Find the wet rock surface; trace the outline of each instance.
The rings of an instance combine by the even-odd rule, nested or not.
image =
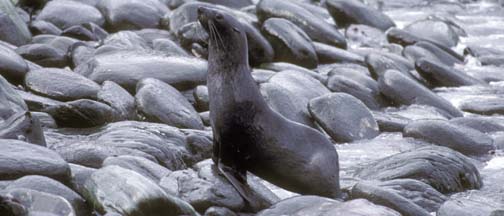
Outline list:
[[[317,1],[237,0],[0,0],[0,215],[75,216],[166,215],[381,215],[498,216],[504,213],[502,180],[504,176],[504,108],[503,41],[504,9],[500,1],[445,1],[401,0],[385,1],[335,0]],[[213,164],[214,152],[208,80],[209,35],[198,19],[198,7],[210,7],[237,18],[247,39],[249,65],[252,76],[268,106],[288,119],[319,130],[333,143],[339,158],[339,181],[344,193],[343,199],[325,198],[291,193],[251,174],[247,174],[247,184],[266,205],[254,209]],[[233,93],[249,93],[248,89],[235,89]]]

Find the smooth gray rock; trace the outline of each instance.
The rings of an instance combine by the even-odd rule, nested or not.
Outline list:
[[[143,176],[150,179],[154,182],[158,182],[165,176],[172,172],[166,168],[165,168],[158,164],[141,157],[130,156],[126,155],[115,157],[108,157],[103,163],[103,167],[110,166],[117,166],[134,171]]]
[[[207,62],[196,58],[173,56],[167,57],[154,54],[149,54],[136,51],[117,51],[96,56],[91,60],[75,69],[75,71],[86,76],[95,82],[102,83],[107,80],[113,81],[126,89],[130,92],[134,92],[137,84],[141,80],[145,78],[156,78],[173,86],[178,89],[190,89],[202,84],[206,84],[207,68]]]
[[[359,24],[352,24],[348,26],[345,32],[345,35],[349,44],[353,47],[369,47],[376,48],[380,49],[390,45],[387,40],[384,31],[380,29],[371,26]]]
[[[9,191],[15,189],[29,189],[50,194],[63,197],[66,200],[71,204],[77,216],[88,216],[91,212],[89,207],[84,199],[78,194],[67,187],[61,183],[49,178],[42,176],[30,175],[18,179],[10,184],[5,190]]]
[[[490,117],[481,117],[477,116],[471,117],[465,116],[467,117],[454,118],[450,120],[451,123],[462,126],[472,128],[479,131],[483,133],[488,133],[495,132],[504,131],[504,124],[503,124],[496,120]]]
[[[296,196],[298,197],[289,198],[277,203],[273,206],[258,213],[257,216],[266,216],[289,215],[321,216],[339,215],[352,216],[397,216],[402,215],[397,212],[384,206],[376,205],[364,199],[358,199],[345,202],[342,202],[326,198],[315,196]]]
[[[4,41],[12,44],[18,46],[26,44],[33,38],[26,24],[17,12],[16,9],[10,0],[0,0],[0,41]]]
[[[287,19],[277,18],[270,18],[265,20],[262,27],[262,31],[273,47],[275,51],[275,61],[287,62],[299,65],[308,68],[315,68],[319,62],[311,40],[304,31]]]
[[[24,45],[16,49],[16,53],[17,53],[25,59],[34,62],[39,65],[45,67],[49,67],[62,68],[68,65],[68,60],[65,52],[63,52],[52,46],[47,44],[34,43],[32,44]]]
[[[34,190],[21,188],[17,189],[12,189],[5,192],[7,196],[11,197],[19,203],[25,208],[28,209],[28,215],[41,216],[71,216],[76,214],[70,203],[62,197],[55,195]]]
[[[464,64],[464,57],[459,54],[451,49],[447,47],[441,45],[434,42],[428,41],[420,41],[414,44],[417,46],[425,49],[434,55],[444,64],[452,66],[456,64]]]
[[[108,105],[113,109],[114,109],[117,114],[118,120],[132,120],[136,119],[135,98],[127,91],[123,88],[117,84],[111,81],[104,81],[101,88],[97,95],[97,100]]]
[[[181,128],[203,129],[203,124],[196,111],[183,95],[171,86],[157,79],[148,78],[139,82],[137,88],[137,93],[135,96],[137,107],[140,113],[146,117],[150,121],[162,123]]]
[[[318,59],[320,63],[349,63],[364,64],[364,59],[363,57],[359,55],[340,48],[317,42],[312,42],[313,46],[317,54]]]
[[[448,193],[459,192],[471,189],[478,189],[482,187],[482,181],[479,172],[469,158],[447,147],[434,146],[427,146],[404,152],[381,159],[358,171],[356,175],[357,177],[368,180],[388,180],[409,178],[418,180],[430,185],[441,193]]]
[[[172,195],[165,193],[157,184],[133,171],[116,166],[109,166],[100,169],[93,173],[86,183],[85,188],[87,192],[86,197],[95,207],[101,213],[112,212],[124,215],[150,215],[154,216],[159,215],[179,215],[183,214],[190,215],[198,215],[198,213],[187,203]],[[102,194],[108,194],[105,196]]]
[[[14,90],[10,83],[1,76],[0,77],[0,120],[4,120],[10,118],[13,114],[21,112],[25,112],[28,111],[28,108],[22,97]]]
[[[65,29],[69,27],[86,23],[91,22],[95,23],[101,26],[104,24],[105,20],[102,14],[94,7],[77,1],[63,0],[59,0],[55,1],[49,1],[44,7],[38,15],[36,19],[46,21],[52,23],[61,29]]]
[[[0,180],[12,180],[29,175],[40,175],[49,177],[64,183],[68,183],[70,180],[70,170],[68,164],[55,152],[47,148],[16,140],[0,139],[0,145],[2,149],[0,152]]]
[[[414,69],[414,65],[409,62],[405,62],[401,61],[397,58],[393,59],[391,55],[386,55],[378,53],[371,53],[365,56],[365,62],[368,68],[371,73],[372,77],[378,80],[381,76],[382,77],[387,70],[396,70],[400,72],[409,78],[413,78],[412,74],[409,71]]]
[[[50,114],[56,121],[57,125],[61,127],[82,128],[86,128],[91,127],[100,126],[113,121],[117,119],[115,111],[109,106],[103,103],[87,99],[80,99],[62,104],[49,107],[46,109],[44,111]]]
[[[341,75],[332,75],[328,80],[327,87],[332,91],[337,92],[341,92],[346,93],[355,97],[364,103],[368,108],[372,110],[376,110],[380,108],[384,104],[384,100],[380,94],[377,88],[375,89],[370,88],[364,84],[359,83],[360,80],[353,80],[352,78]],[[375,86],[377,87],[376,81],[372,80]]]
[[[455,150],[467,155],[485,155],[495,150],[494,140],[491,137],[471,128],[461,126],[442,120],[419,120],[411,123],[406,126],[403,133],[405,137],[413,137],[419,139],[438,145],[444,146]]]
[[[358,99],[346,93],[331,93],[312,99],[309,103],[309,110],[312,116],[321,127],[330,135],[332,139],[338,142],[350,142],[362,139],[371,139],[375,137],[379,134],[379,128],[373,116],[368,108]]]
[[[484,202],[486,201],[483,199],[479,200],[472,197],[470,198],[461,198],[451,199],[445,202],[437,212],[437,216],[501,216],[504,210],[504,206],[500,206],[495,203]]]
[[[153,49],[159,51],[160,51],[169,55],[188,56],[190,55],[179,45],[173,41],[169,39],[165,38],[161,38],[153,40]]]
[[[429,212],[414,203],[410,200],[390,190],[387,190],[377,186],[370,182],[360,182],[352,187],[351,192],[351,198],[356,199],[360,198],[363,199],[367,199],[372,202],[376,204],[381,205],[388,207],[397,211],[403,215],[416,216],[430,216]]]
[[[333,26],[318,17],[313,15],[310,11],[295,3],[288,1],[262,0],[256,5],[257,15],[261,21],[274,17],[287,19],[292,22],[305,31],[305,32],[312,40],[323,43],[336,46],[345,49],[347,46],[344,36]]]
[[[29,27],[31,32],[32,32],[37,35],[40,34],[60,35],[62,32],[62,30],[53,24],[53,23],[41,20],[33,20]]]
[[[43,128],[57,128],[57,126],[56,122],[52,116],[51,117],[48,113],[42,112],[30,112],[30,113],[34,119],[35,117],[40,122],[40,126]]]
[[[205,212],[204,216],[237,216],[237,214],[230,210],[224,207],[209,207]]]
[[[209,109],[209,99],[208,90],[207,86],[202,86],[204,85],[200,86],[197,86],[193,94],[196,101],[196,106],[195,106],[198,111],[208,111]]]
[[[248,6],[253,5],[253,1],[251,0],[200,0],[198,1],[204,2],[221,5],[229,7],[239,9]]]
[[[417,37],[426,39],[438,43],[447,47],[451,47],[456,46],[459,40],[459,37],[451,26],[445,22],[438,20],[421,20],[410,24],[403,29],[408,32]]]
[[[71,188],[76,192],[77,192],[81,195],[85,194],[85,187],[84,187],[87,180],[91,177],[92,173],[96,171],[96,169],[83,166],[75,164],[69,164],[71,171]]]
[[[428,81],[432,86],[437,87],[453,87],[475,85],[482,85],[487,83],[472,77],[461,71],[459,71],[441,63],[439,63],[429,59],[422,58],[415,62],[415,67],[422,77]]]
[[[460,104],[460,109],[467,112],[474,113],[482,115],[500,115],[504,114],[504,99],[500,98],[477,98],[475,99],[467,100]]]
[[[155,0],[130,0],[126,1],[122,0],[103,0],[98,3],[96,7],[98,8],[105,18],[106,23],[105,25],[108,30],[113,32],[121,30],[130,30],[148,28],[157,28],[159,25],[162,18],[169,10],[168,8],[159,1]]]
[[[410,119],[394,113],[390,113],[374,111],[373,115],[378,125],[381,132],[402,132],[408,123],[409,124],[412,120]]]
[[[46,146],[46,143],[43,130],[42,129],[41,124],[38,118],[32,116],[31,112],[20,112],[13,115],[0,124],[0,139],[15,139],[42,146]]]
[[[378,82],[380,90],[384,95],[398,104],[402,104],[409,105],[414,104],[429,105],[437,108],[444,114],[449,117],[460,117],[463,115],[461,111],[454,107],[451,103],[437,95],[430,90],[399,72],[394,70],[388,70],[379,80]]]
[[[26,104],[27,105],[29,110],[34,111],[41,111],[51,106],[59,105],[63,104],[63,102],[55,100],[45,97],[33,94],[33,93],[28,92],[20,90],[15,90],[16,92]]]
[[[351,24],[363,24],[371,26],[380,29],[384,31],[390,28],[395,26],[394,22],[386,15],[379,11],[371,8],[367,6],[361,2],[356,0],[329,0],[325,3],[328,9],[335,22],[341,27],[345,27]]]
[[[27,64],[22,57],[18,55],[15,51],[6,46],[0,45],[0,75],[2,76],[11,82],[17,84],[21,83],[24,79],[25,74],[27,73],[29,69]]]
[[[96,83],[78,74],[68,70],[51,68],[42,69],[31,71],[26,75],[25,82],[26,87],[31,91],[39,95],[62,101],[69,101],[87,98],[88,99],[96,99],[98,91],[100,90],[100,86]]]

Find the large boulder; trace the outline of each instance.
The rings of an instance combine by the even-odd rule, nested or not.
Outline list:
[[[478,189],[482,187],[482,181],[478,170],[469,158],[455,151],[445,147],[435,146],[425,146],[420,148],[400,153],[377,161],[357,172],[356,176],[363,179],[372,180],[382,180],[405,179],[409,178],[418,180],[428,184],[437,190],[443,193],[448,193],[459,192],[470,189]]]
[[[63,69],[49,68],[45,68],[43,69],[35,70],[31,71],[26,75],[25,82],[26,87],[31,91],[37,94],[57,100],[64,101],[69,101],[87,98],[88,99],[96,99],[97,94],[101,87],[96,83],[89,79],[71,71]]]
[[[468,75],[461,71],[456,70],[447,66],[429,59],[421,58],[415,62],[416,69],[424,79],[426,79],[432,86],[437,87],[453,87],[473,85],[479,85],[486,84],[482,81]]]
[[[102,14],[95,7],[82,3],[78,1],[62,0],[58,0],[56,1],[49,1],[38,15],[36,20],[41,20],[49,22],[53,24],[61,29],[65,29],[73,26],[87,23],[92,22],[97,24],[101,26],[104,24],[105,20]]]
[[[26,44],[33,38],[26,24],[22,19],[18,13],[16,9],[10,0],[0,0],[0,41],[4,41],[18,46]]]
[[[315,196],[296,196],[298,197],[289,198],[277,203],[270,208],[262,211],[257,214],[259,216],[295,215],[314,216],[327,216],[334,215],[357,216],[397,216],[402,215],[397,212],[384,206],[376,205],[364,199],[358,199],[345,202],[342,202],[326,198]]]
[[[150,215],[154,216],[159,215],[198,215],[192,206],[176,197],[165,192],[155,183],[149,179],[133,171],[116,166],[108,166],[95,171],[85,184],[86,194],[87,198],[99,212],[103,213],[107,212],[112,213],[117,213],[123,215]]]
[[[80,65],[74,70],[96,82],[101,83],[107,80],[112,81],[120,85],[130,92],[135,92],[137,82],[145,78],[156,78],[173,86],[178,89],[190,89],[202,84],[206,83],[207,71],[207,62],[203,60],[195,58],[175,56],[168,57],[156,54],[152,54],[136,51],[118,51],[97,55],[85,64]]]
[[[35,144],[43,146],[46,146],[46,143],[43,130],[42,129],[41,124],[38,118],[33,116],[30,112],[20,112],[13,115],[0,124],[0,139],[16,139]]]
[[[462,103],[461,102],[460,108],[464,111],[477,114],[484,115],[500,115],[504,114],[504,99],[500,98],[476,98],[468,100],[467,100]]]
[[[455,150],[467,155],[483,155],[488,154],[496,149],[493,139],[487,135],[474,129],[458,125],[442,120],[419,120],[411,123],[406,126],[403,133],[405,137],[413,137],[419,139],[438,145],[447,147]]]
[[[25,74],[27,73],[29,69],[27,64],[22,57],[18,55],[15,51],[3,45],[0,45],[0,75],[4,77],[11,82],[17,84],[21,84],[24,79]]]
[[[7,197],[12,197],[12,199],[21,204],[28,211],[28,215],[39,215],[44,216],[48,215],[53,216],[71,216],[76,214],[70,203],[61,196],[54,195],[49,193],[41,192],[34,190],[22,188],[15,188],[4,192]]]
[[[325,3],[328,9],[335,22],[341,27],[346,27],[352,24],[362,24],[374,27],[385,31],[390,28],[395,26],[394,22],[386,15],[379,11],[372,8],[357,0],[329,0]]]
[[[379,87],[381,92],[390,99],[399,104],[403,104],[407,105],[416,104],[429,105],[437,108],[446,116],[451,118],[456,117],[460,117],[463,115],[461,111],[456,108],[448,101],[435,94],[424,86],[404,75],[400,72],[393,70],[387,70],[379,80]]]
[[[130,30],[148,28],[155,28],[159,27],[162,17],[170,10],[158,0],[103,0],[98,3],[97,7],[105,18],[106,24],[106,28],[111,31]]]
[[[101,88],[97,95],[97,100],[108,105],[115,110],[118,120],[132,120],[136,119],[135,98],[128,92],[123,88],[117,84],[111,81],[104,81]]]
[[[156,163],[151,161],[144,158],[126,155],[115,157],[109,157],[103,162],[102,166],[117,166],[134,171],[151,180],[154,182],[158,182],[164,177],[171,173],[171,171],[164,167]]]
[[[146,120],[162,123],[181,128],[203,129],[203,122],[194,108],[181,93],[171,86],[157,79],[148,78],[139,82],[137,88],[137,93],[135,96],[137,107],[140,113],[144,115],[148,119]]]
[[[375,137],[379,134],[379,130],[378,125],[370,111],[361,101],[352,96],[345,93],[331,93],[312,99],[309,103],[309,111],[318,124],[330,135],[332,139],[338,142],[350,142],[362,139],[371,139]]]
[[[64,183],[69,183],[70,179],[70,169],[68,164],[55,152],[47,148],[16,140],[0,139],[0,147],[3,149],[0,152],[0,180],[12,180],[29,175],[40,175],[49,177]]]
[[[450,24],[440,20],[431,19],[433,20],[421,20],[410,24],[403,29],[408,32],[417,37],[435,42],[442,45],[446,47],[452,47],[457,45],[459,38],[457,34]]]
[[[109,106],[103,103],[87,99],[82,99],[68,102],[58,105],[48,107],[44,111],[48,113],[55,119],[57,124],[61,127],[82,128],[87,128],[91,127],[100,126],[113,121],[117,119],[115,111]]]

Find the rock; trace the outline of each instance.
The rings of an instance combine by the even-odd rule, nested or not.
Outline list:
[[[41,111],[51,106],[60,105],[64,103],[62,102],[45,97],[40,96],[27,92],[19,90],[16,90],[16,92],[26,104],[27,105],[29,110],[34,111]]]
[[[474,198],[476,197],[471,197],[471,199],[463,198],[451,199],[445,202],[437,212],[437,216],[495,216],[502,215],[503,207],[495,203],[490,203],[485,200],[479,200]],[[498,213],[499,209],[502,212]]]
[[[315,196],[299,196],[283,200],[273,206],[258,213],[257,216],[295,215],[318,216],[340,215],[351,216],[397,216],[402,215],[397,212],[388,208],[374,204],[364,199],[358,199],[345,202],[342,202],[326,198]]]
[[[5,46],[0,45],[0,75],[2,76],[11,82],[15,84],[21,84],[24,79],[25,74],[27,73],[29,69],[27,64],[22,57],[18,55],[15,51]]]
[[[93,173],[85,184],[86,196],[99,212],[117,213],[123,215],[134,215],[138,214],[153,215],[178,215],[182,214],[193,215],[198,215],[194,209],[187,203],[174,196],[165,193],[160,187],[150,180],[133,171],[128,170],[117,166],[109,166],[100,169]],[[102,195],[107,193],[107,197]]]
[[[408,72],[414,69],[414,64],[407,65],[411,63],[406,63],[402,62],[397,59],[393,59],[388,56],[382,54],[374,53],[369,53],[365,58],[365,62],[373,78],[378,79],[383,76],[384,73],[388,70],[396,70],[401,73],[410,78],[415,78]]]
[[[31,91],[37,94],[54,99],[62,101],[68,101],[86,98],[89,99],[96,99],[98,91],[100,90],[100,86],[94,82],[74,72],[62,69],[47,68],[33,71],[31,71],[26,75],[25,82],[26,87]]]
[[[439,120],[419,120],[407,125],[404,130],[404,136],[418,138],[434,144],[448,147],[467,155],[484,155],[496,149],[492,138],[476,130],[462,126],[455,125],[447,121]]]
[[[162,123],[181,128],[203,129],[203,124],[196,111],[183,95],[171,86],[159,80],[148,78],[139,82],[137,89],[137,93],[135,97],[138,110],[150,121]]]
[[[36,35],[42,34],[59,35],[62,33],[62,30],[60,29],[56,26],[53,23],[41,20],[35,20],[31,22],[29,27],[30,31],[34,33]]]
[[[76,25],[65,29],[63,31],[61,34],[63,36],[74,38],[83,41],[98,41],[99,39],[95,37],[95,36],[91,31],[80,25]]]
[[[362,24],[374,27],[385,31],[390,28],[395,26],[394,22],[386,15],[379,11],[371,8],[367,6],[359,1],[353,0],[349,1],[343,0],[328,0],[326,3],[329,12],[333,18],[336,23],[341,27],[345,27],[351,24]]]
[[[204,2],[221,5],[229,7],[239,9],[248,6],[253,5],[253,4],[252,0],[200,0],[198,1]]]
[[[104,46],[100,47],[96,52],[96,54],[102,54],[108,52],[112,52],[115,50],[149,50],[150,48],[148,43],[139,35],[132,31],[128,31],[124,30],[125,31],[120,31],[109,35],[103,40]],[[111,49],[111,51],[106,51],[106,49]]]
[[[165,168],[158,164],[141,157],[130,156],[126,155],[115,157],[108,157],[103,163],[103,167],[110,166],[118,166],[130,170],[134,171],[139,174],[140,174],[144,177],[148,178],[154,182],[158,182],[165,176],[171,173],[171,171]]]
[[[312,43],[316,51],[319,62],[323,64],[328,63],[349,63],[364,64],[364,58],[361,56],[351,52],[335,47],[321,43],[315,42]]]
[[[23,100],[23,99],[13,88],[10,83],[1,76],[0,77],[0,120],[4,120],[10,118],[13,114],[21,112],[26,112],[28,109],[26,104]]]
[[[479,58],[480,61],[482,65],[490,65],[497,66],[499,67],[504,66],[504,55],[494,56],[496,55],[486,55],[488,56],[483,56]]]
[[[252,76],[256,83],[259,84],[267,82],[275,73],[276,72],[268,70],[260,69],[253,69],[252,72]]]
[[[447,47],[441,45],[434,42],[426,41],[420,41],[414,44],[417,46],[423,48],[427,50],[433,54],[443,63],[447,65],[453,66],[455,64],[463,64],[464,62],[464,57],[460,55],[451,49]]]
[[[415,62],[415,68],[422,76],[425,79],[431,84],[436,87],[454,87],[472,85],[481,85],[486,84],[482,81],[474,78],[468,75],[461,71],[456,70],[440,63],[427,59],[420,59]]]
[[[171,170],[176,170],[185,169],[193,164],[197,162],[196,157],[191,154],[188,149],[187,136],[178,129],[164,124],[130,121],[121,121],[123,122],[112,123],[87,136],[69,143],[64,143],[58,142],[50,146],[61,155],[68,162],[94,168],[100,168],[104,160],[109,157],[125,155],[141,157],[157,163]]]
[[[68,65],[68,60],[66,54],[48,44],[27,44],[16,49],[16,53],[17,53],[24,58],[44,67],[55,67],[62,68]]]
[[[345,49],[347,46],[344,36],[333,26],[318,17],[313,15],[311,12],[299,5],[288,1],[262,0],[256,5],[257,15],[262,22],[273,17],[287,19],[302,29],[313,40],[319,42],[324,43]]]
[[[12,3],[8,0],[1,0],[0,3],[0,41],[4,41],[12,44],[18,46],[23,45],[28,43],[32,38],[31,34],[25,22],[23,22],[21,17],[16,11],[16,9]]]
[[[381,48],[387,45],[389,45],[385,35],[383,31],[377,28],[366,25],[355,24],[351,24],[345,31],[345,35],[347,39],[349,44],[353,47],[366,47]]]
[[[379,112],[375,111],[374,113],[373,111],[373,116],[375,119],[379,127],[381,132],[402,132],[408,123],[409,124],[412,120],[410,119],[394,113],[387,113]]]
[[[473,99],[465,101],[460,105],[460,107],[463,111],[484,115],[495,115],[504,114],[504,99],[500,98],[479,98],[477,99]]]
[[[483,133],[488,133],[495,132],[504,131],[504,125],[494,119],[490,117],[477,117],[479,116],[471,117],[467,117],[452,118],[449,122],[460,126],[472,128],[479,131]]]
[[[193,94],[196,101],[196,109],[199,111],[208,111],[209,109],[209,99],[208,88],[205,86],[199,86],[194,90],[194,94]]]
[[[369,109],[376,110],[380,108],[383,103],[383,99],[380,93],[377,89],[375,90],[368,87],[362,84],[356,80],[352,80],[352,79],[342,75],[333,75],[328,80],[327,87],[332,91],[337,92],[341,92],[346,93],[355,97],[365,104]],[[375,81],[375,87],[377,84]]]
[[[149,28],[157,28],[159,25],[162,18],[170,10],[158,0],[130,0],[126,1],[120,0],[105,0],[99,2],[96,7],[98,8],[105,18],[106,22],[106,28],[110,31],[114,32],[122,30],[129,30]]]
[[[308,104],[311,99],[325,94],[330,93],[320,82],[300,72],[294,71],[284,71],[277,73],[271,77],[267,83],[261,84],[260,90],[267,103],[276,111],[285,117],[291,120],[308,126],[315,127],[315,125],[311,119],[308,109]]]
[[[70,203],[66,200],[63,197],[33,190],[21,188],[6,191],[6,196],[12,197],[13,200],[15,200],[28,210],[28,215],[44,216],[48,215],[53,216],[61,216],[76,215],[76,214]]]
[[[448,197],[442,194],[433,188],[429,185],[417,180],[409,179],[396,179],[396,180],[377,182],[378,186],[386,190],[389,190],[399,195],[404,197],[419,206],[423,208],[428,212],[436,212],[445,201],[448,200]]]
[[[43,112],[30,112],[30,113],[35,120],[35,117],[39,121],[42,128],[57,128],[57,125],[54,119],[54,118],[47,113]]]
[[[219,206],[228,208],[234,211],[241,211],[245,206],[245,202],[241,196],[229,182],[222,176],[218,173],[212,161],[210,160],[205,160],[195,165],[195,170],[188,169],[186,170],[176,171],[163,178],[160,183],[161,186],[166,192],[177,196],[188,202],[199,211],[203,212],[212,206]],[[265,186],[258,182],[257,178],[248,177],[248,183],[251,190],[259,196],[266,199],[269,203],[277,202],[278,198],[269,191]]]
[[[359,100],[352,96],[344,93],[331,93],[312,99],[309,104],[309,110],[312,116],[321,127],[330,135],[332,139],[338,142],[350,142],[362,139],[371,139],[375,137],[379,134],[379,128],[369,109]]]
[[[294,24],[288,20],[280,18],[271,18],[264,21],[262,28],[263,33],[272,45],[275,51],[275,61],[287,62],[299,65],[308,68],[315,68],[319,62],[311,40],[305,32]]]
[[[94,58],[83,65],[79,65],[80,69],[74,69],[96,82],[101,83],[107,80],[112,81],[122,86],[130,92],[134,92],[136,87],[137,82],[145,78],[156,78],[173,86],[178,89],[190,89],[202,84],[206,83],[207,69],[207,62],[196,58],[192,58],[176,56],[165,57],[153,54],[148,54],[136,51],[119,51],[95,56]]]
[[[312,70],[294,64],[283,62],[274,62],[272,63],[265,63],[260,65],[260,69],[268,70],[276,72],[286,71],[287,70],[300,72],[310,76],[318,80],[323,83],[326,82],[327,77]]]
[[[114,109],[117,114],[118,120],[132,120],[136,119],[135,98],[131,95],[127,91],[117,84],[111,81],[104,81],[101,88],[97,95],[97,100],[108,105],[113,109]]]
[[[85,200],[78,194],[67,187],[61,183],[49,178],[42,176],[31,175],[20,178],[10,184],[5,190],[9,191],[15,189],[28,189],[50,194],[62,197],[69,202],[75,211],[77,216],[86,216],[91,214],[90,208],[87,205]]]
[[[404,47],[412,45],[419,41],[423,40],[422,39],[405,30],[394,27],[389,29],[386,33],[387,39],[390,43],[395,43],[400,45]]]
[[[31,112],[20,112],[13,115],[4,122],[0,123],[0,139],[15,139],[20,140],[42,146],[46,146],[46,143],[44,135],[39,119],[32,117]]]
[[[362,169],[357,172],[356,176],[363,179],[372,180],[388,180],[409,178],[418,180],[430,185],[437,190],[443,193],[448,193],[459,192],[471,189],[478,189],[483,185],[478,171],[469,158],[455,151],[445,147],[435,146],[426,146],[416,149],[407,151],[381,159]]]
[[[164,38],[161,38],[153,40],[153,49],[159,51],[160,51],[169,55],[185,56],[189,56],[189,55],[185,50],[172,40]]]
[[[81,99],[62,104],[49,107],[43,111],[48,113],[55,119],[58,126],[62,127],[81,128],[85,128],[99,126],[103,125],[116,119],[115,111],[109,106],[105,104],[91,100],[87,99]]]
[[[404,28],[404,30],[417,37],[429,40],[440,44],[446,47],[451,47],[456,46],[459,40],[459,37],[451,26],[445,22],[438,20],[421,20],[410,24]]]
[[[28,215],[28,211],[19,201],[14,199],[12,196],[8,196],[2,193],[0,193],[0,214],[2,215],[9,216]]]
[[[403,215],[420,216],[430,216],[429,212],[414,203],[410,200],[398,194],[393,191],[385,189],[375,185],[370,182],[360,182],[352,187],[351,192],[351,199],[367,199],[372,202],[378,205],[382,205],[388,207],[397,211]]]
[[[86,23],[91,22],[95,23],[101,26],[103,25],[105,21],[103,15],[94,7],[77,1],[63,0],[59,0],[57,1],[49,1],[38,15],[36,19],[46,21],[51,23],[57,26],[58,28],[63,29],[69,28],[69,27]]]
[[[85,191],[84,187],[87,180],[91,177],[92,173],[96,171],[96,169],[86,167],[75,164],[69,164],[71,170],[72,176],[71,185],[72,189],[80,194],[85,194],[84,191]]]
[[[205,212],[204,216],[237,216],[237,214],[230,210],[224,207],[209,207]]]
[[[429,105],[437,108],[445,115],[449,117],[461,117],[463,114],[449,102],[442,98],[423,86],[399,72],[394,70],[388,70],[379,80],[378,84],[381,92],[387,97],[393,101],[398,104],[407,104],[405,105],[418,104]]]
[[[135,35],[136,34],[145,40],[150,47],[152,47],[153,43],[154,40],[159,39],[173,39],[174,36],[173,33],[167,30],[160,29],[146,28],[147,29],[143,29],[134,31]]]
[[[422,47],[420,47],[415,45],[411,45],[406,47],[405,47],[402,52],[403,56],[404,56],[408,59],[413,62],[415,62],[420,59],[427,59],[438,62],[442,62],[438,57],[428,50]]]
[[[70,182],[70,170],[68,164],[55,152],[44,147],[39,146],[16,140],[0,139],[0,145],[3,149],[0,153],[0,180],[12,180],[29,175],[40,175],[49,177],[64,183]]]

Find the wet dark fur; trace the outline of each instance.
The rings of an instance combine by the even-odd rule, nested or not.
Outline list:
[[[201,7],[198,11],[200,22],[210,35],[209,43],[208,72],[207,82],[210,99],[210,116],[214,137],[214,161],[226,177],[249,203],[253,197],[247,197],[246,184],[246,172],[249,171],[262,178],[284,188],[298,193],[318,195],[335,198],[340,194],[338,157],[336,151],[329,140],[318,131],[287,119],[271,109],[267,105],[251,75],[251,70],[248,63],[248,52],[246,35],[238,21],[230,15],[220,10]]]

